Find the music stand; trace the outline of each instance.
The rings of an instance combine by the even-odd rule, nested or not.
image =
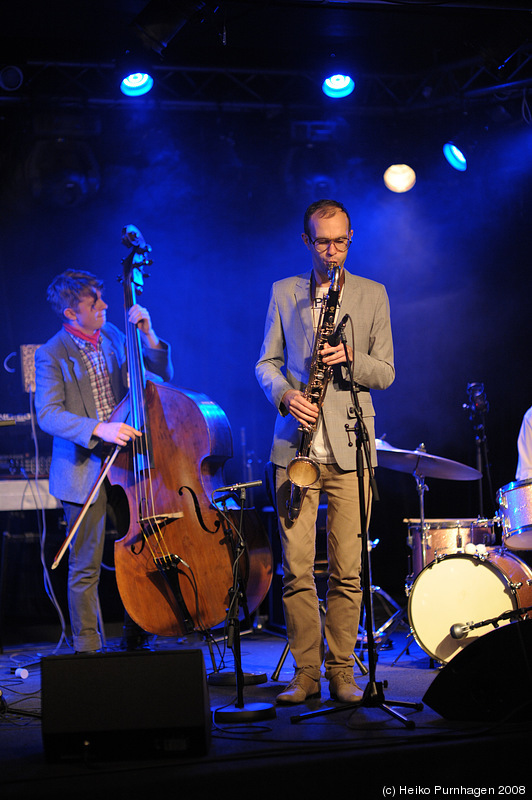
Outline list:
[[[364,453],[370,472],[371,495],[378,499],[378,495],[369,452],[367,429],[364,422],[357,394],[358,390],[353,379],[352,368],[347,352],[345,336],[342,332],[341,338],[346,356],[346,364],[350,375],[351,391],[356,419],[354,429],[356,440],[356,469],[358,482],[359,505],[361,528],[362,565],[363,585],[363,604],[365,612],[369,677],[360,704],[346,703],[291,717],[291,722],[296,723],[308,718],[333,713],[347,709],[356,711],[364,707],[378,708],[401,722],[409,729],[415,728],[415,721],[405,718],[391,706],[410,708],[421,711],[424,704],[405,701],[386,701],[383,682],[376,681],[376,656],[369,562],[367,520],[364,479]],[[351,430],[346,423],[346,431],[348,435]]]

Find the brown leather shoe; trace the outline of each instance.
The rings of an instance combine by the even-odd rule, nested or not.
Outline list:
[[[294,676],[284,691],[277,696],[277,702],[280,703],[294,704],[303,703],[307,698],[320,696],[321,692],[320,682],[313,679],[304,673],[297,672]]]
[[[363,698],[363,691],[357,685],[351,671],[347,670],[335,674],[330,678],[329,683],[330,695],[332,699],[337,700],[343,703],[360,703]]]

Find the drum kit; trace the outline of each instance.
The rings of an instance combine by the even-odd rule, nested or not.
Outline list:
[[[483,477],[480,471],[455,461],[428,454],[423,445],[412,451],[395,448],[382,439],[376,439],[379,466],[411,474],[415,478],[419,499],[420,519],[406,519],[408,534],[407,542],[412,551],[412,569],[406,584],[408,603],[407,611],[411,634],[422,649],[434,660],[445,664],[472,642],[500,625],[532,616],[532,569],[514,551],[532,550],[532,480],[517,481],[506,485],[497,492],[498,515],[491,519],[424,519],[425,477],[452,480],[479,480]],[[496,526],[501,532],[501,544],[496,546]]]

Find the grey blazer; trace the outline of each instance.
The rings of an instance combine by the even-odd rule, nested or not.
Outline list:
[[[270,458],[276,465],[285,466],[295,455],[301,440],[298,424],[281,402],[283,394],[292,387],[304,391],[308,379],[313,347],[314,333],[310,302],[311,272],[273,283],[265,326],[265,335],[259,359],[256,365],[256,376],[270,402],[278,409]],[[345,272],[345,282],[338,316],[338,320],[348,313],[353,326],[355,351],[353,373],[355,382],[366,389],[385,389],[391,385],[395,376],[389,302],[385,287],[380,283]],[[335,460],[341,469],[351,470],[356,468],[356,446],[349,447],[349,438],[345,429],[346,422],[352,429],[355,418],[346,367],[337,367],[327,389],[322,409],[323,419],[331,444]],[[371,443],[372,464],[376,464],[373,403],[369,391],[359,391],[358,398]],[[347,342],[351,344],[350,323],[346,328]],[[355,443],[354,433],[350,433],[350,440]]]
[[[49,481],[51,494],[61,500],[84,504],[99,475],[102,459],[102,441],[91,435],[98,421],[96,407],[88,375],[85,369],[79,350],[69,334],[63,329],[40,347],[35,352],[36,376],[35,404],[38,422],[42,430],[54,436]],[[127,358],[124,334],[111,323],[106,323],[101,332],[103,350],[116,400],[120,402],[127,392]],[[145,367],[169,382],[173,375],[169,346],[163,342],[163,349],[147,348],[144,352]]]

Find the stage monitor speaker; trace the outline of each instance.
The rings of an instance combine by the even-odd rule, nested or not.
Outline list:
[[[45,756],[50,762],[70,758],[124,759],[207,754],[210,745],[211,731],[211,715],[203,653],[199,650],[169,650],[158,652],[147,651],[49,656],[41,659],[42,733]]]
[[[517,721],[532,719],[532,619],[504,625],[480,637],[469,644],[442,668],[424,695],[423,702],[443,717],[450,720],[479,721]]]

